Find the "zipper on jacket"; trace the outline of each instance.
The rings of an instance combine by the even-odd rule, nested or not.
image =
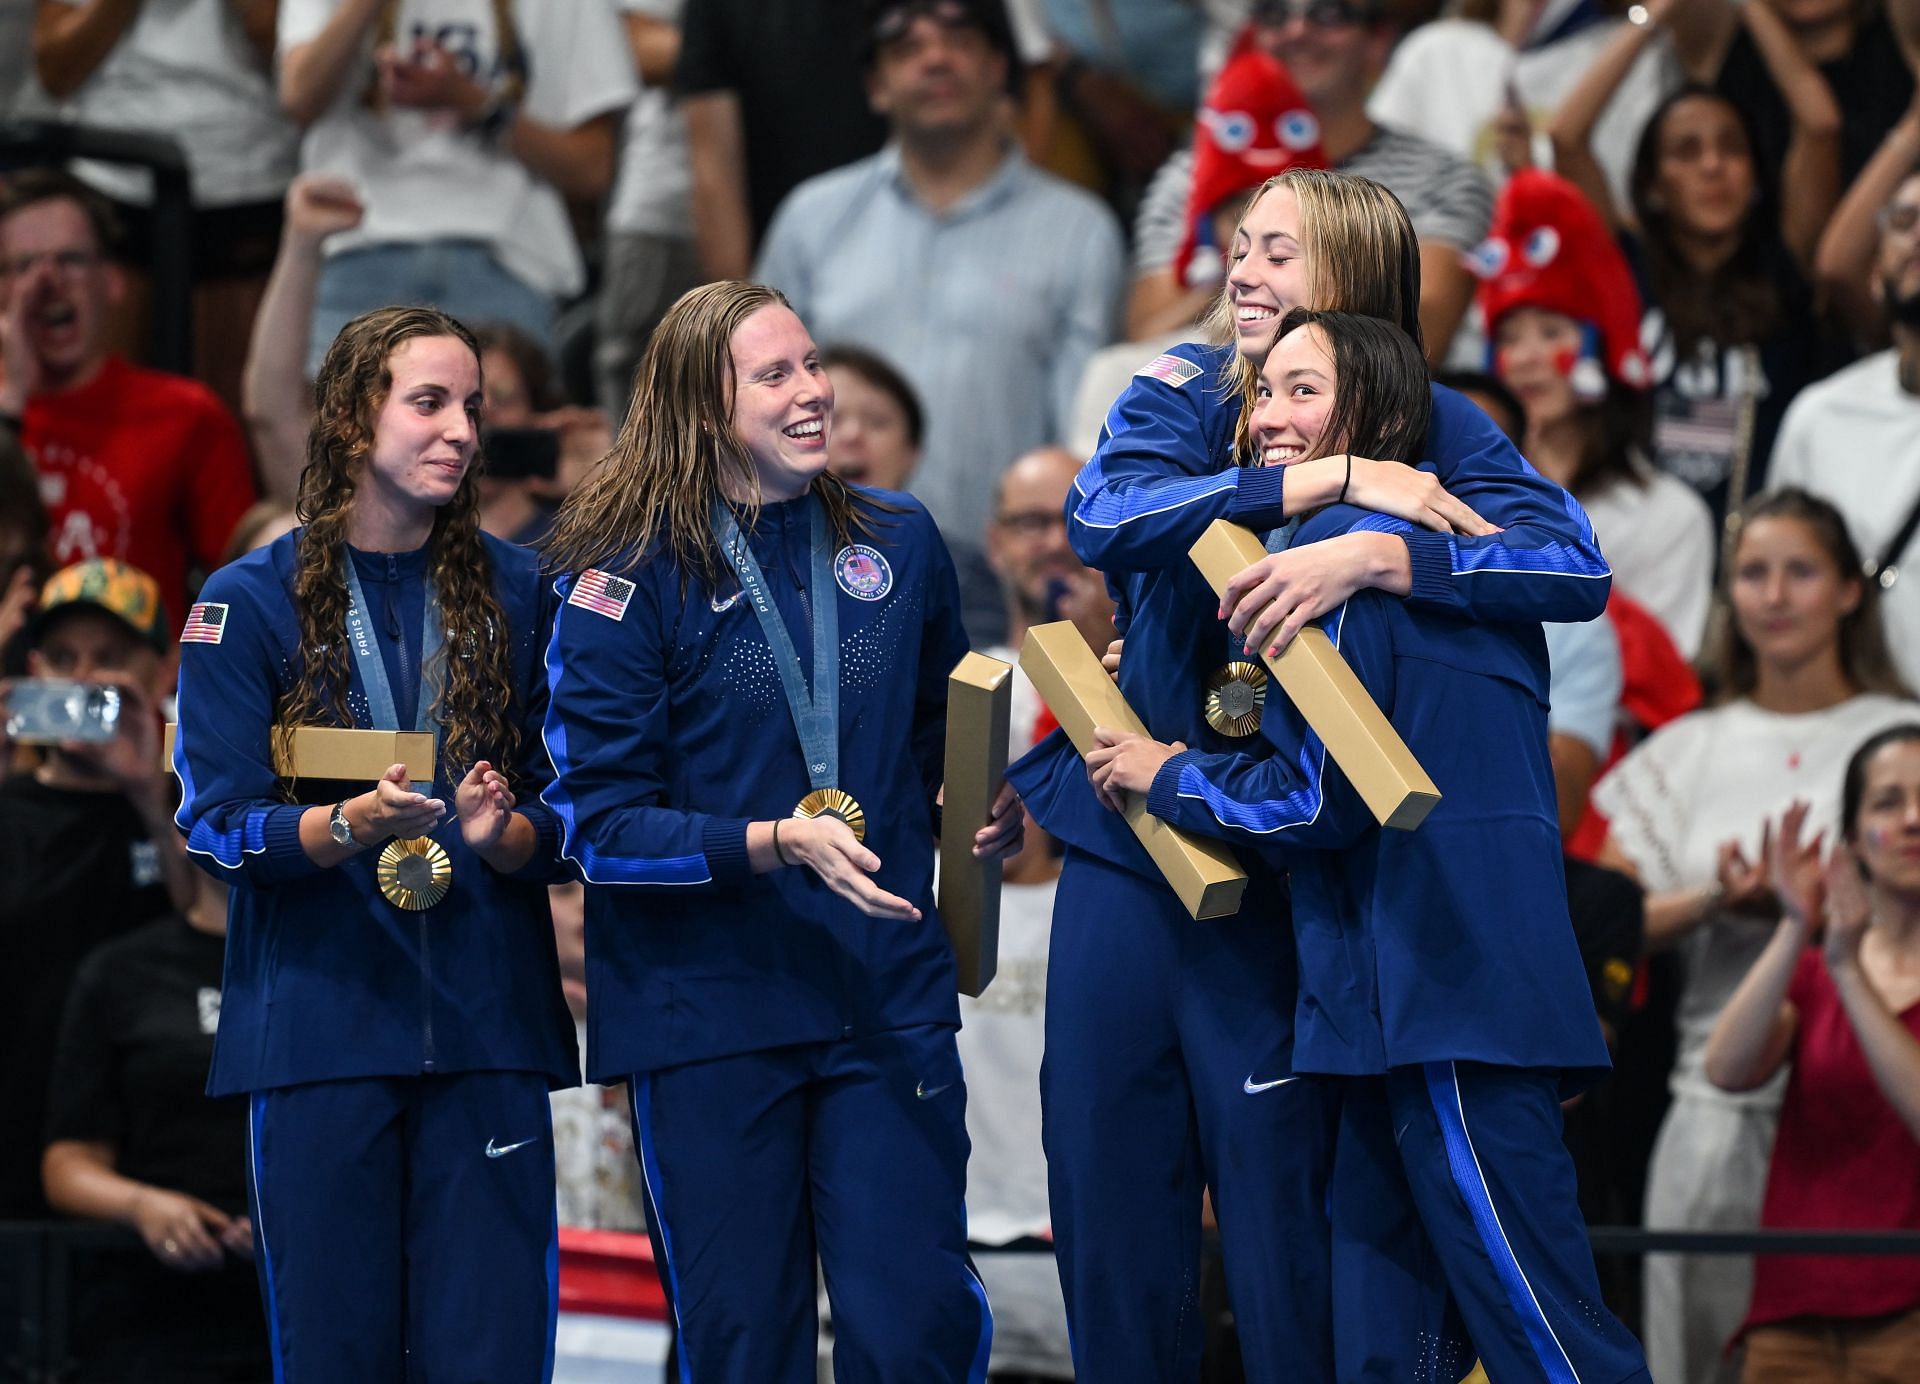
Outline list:
[[[436,1068],[432,1016],[433,988],[429,922],[431,910],[423,910],[418,916],[421,986],[422,1070],[430,1073]],[[397,696],[406,687],[415,663],[406,633],[405,622],[395,604],[400,575],[396,556],[386,554],[386,594],[390,632],[394,637],[401,675],[395,690]],[[414,705],[404,708],[396,705],[394,710],[404,718],[412,719],[417,703],[417,686]],[[429,783],[424,790],[428,796],[432,795],[433,785]]]

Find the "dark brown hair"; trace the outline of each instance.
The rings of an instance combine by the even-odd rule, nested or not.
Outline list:
[[[849,370],[893,399],[903,413],[909,443],[917,450],[921,445],[924,429],[924,413],[916,392],[904,376],[888,361],[878,354],[858,346],[843,344],[835,344],[821,350],[821,364],[828,369],[841,368]]]
[[[1907,722],[1881,730],[1862,743],[1851,756],[1845,769],[1840,814],[1841,839],[1851,843],[1856,840],[1857,825],[1867,786],[1867,769],[1872,759],[1883,749],[1893,744],[1920,742],[1920,722]]]
[[[0,179],[0,221],[31,206],[54,201],[70,201],[80,209],[88,221],[100,253],[112,258],[123,252],[124,231],[111,203],[90,186],[62,170],[50,168],[29,168]]]
[[[300,725],[352,725],[345,703],[349,679],[347,639],[346,531],[357,487],[374,443],[376,420],[392,387],[391,358],[400,345],[417,338],[453,337],[480,358],[473,334],[446,313],[426,307],[386,307],[351,320],[331,344],[314,386],[315,413],[295,511],[301,523],[294,599],[302,657],[277,717],[284,735]],[[520,746],[511,693],[510,631],[491,584],[491,564],[480,536],[476,466],[470,466],[453,498],[437,511],[429,540],[427,569],[445,629],[443,652],[421,674],[440,681],[433,714],[445,728],[443,781],[457,782],[477,759],[488,758],[505,774],[516,763]]]
[[[1411,462],[1421,454],[1431,418],[1430,377],[1426,361],[1410,338],[1399,327],[1378,318],[1351,313],[1294,308],[1285,315],[1274,335],[1274,345],[1301,328],[1316,327],[1329,344],[1336,376],[1334,405],[1314,451],[1316,457],[1346,452],[1381,460]]]

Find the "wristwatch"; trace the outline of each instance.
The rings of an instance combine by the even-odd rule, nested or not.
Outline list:
[[[344,812],[344,800],[333,805],[329,820],[329,832],[334,842],[343,847],[355,847],[360,844],[353,835],[351,826]]]

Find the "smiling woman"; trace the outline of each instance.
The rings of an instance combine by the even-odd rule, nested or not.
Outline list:
[[[536,649],[548,618],[547,592],[532,554],[479,533],[474,454],[482,384],[476,343],[462,325],[430,308],[384,308],[348,323],[325,357],[299,496],[300,529],[214,573],[183,634],[176,761],[185,797],[177,819],[194,862],[233,885],[221,1016],[208,1090],[249,1095],[249,1207],[277,1377],[293,1382],[396,1378],[408,1356],[465,1377],[538,1377],[551,1347],[553,1160],[547,1088],[578,1080],[571,1021],[562,999],[543,883],[562,873],[556,819],[534,796],[544,779],[531,709],[544,701]],[[314,806],[312,782],[278,778],[274,754],[301,725],[433,733],[433,781],[416,783],[396,764],[369,791]]]
[[[952,562],[926,510],[909,496],[849,485],[826,471],[835,397],[806,327],[774,290],[726,280],[689,292],[668,313],[648,345],[628,421],[610,457],[564,505],[550,546],[564,599],[546,655],[551,697],[544,735],[558,776],[546,795],[567,823],[565,850],[585,874],[591,1078],[628,1081],[653,1237],[678,1322],[687,1377],[745,1384],[813,1376],[816,1245],[832,1301],[839,1378],[960,1382],[983,1377],[992,1318],[966,1258],[964,1089],[954,1034],[958,1021],[953,954],[932,908],[932,851],[942,773],[947,675],[966,649]],[[1019,849],[1022,809],[1009,790],[971,840],[980,859]]]

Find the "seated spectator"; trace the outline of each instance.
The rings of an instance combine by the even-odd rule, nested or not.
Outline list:
[[[124,290],[123,276],[105,256],[118,235],[111,213],[98,194],[62,173],[30,172],[9,179],[0,191],[0,338],[7,343],[0,366],[0,416],[19,417],[21,442],[37,469],[51,524],[50,555],[61,565],[93,558],[116,558],[152,575],[167,613],[184,613],[191,569],[211,570],[224,550],[234,523],[255,498],[244,439],[231,415],[205,386],[192,379],[137,367],[107,351],[107,314]]]
[[[1450,151],[1475,162],[1496,187],[1517,167],[1538,161],[1532,155],[1561,103],[1627,22],[1614,9],[1573,0],[1470,0],[1406,32],[1368,98],[1368,115],[1382,124],[1419,133]],[[1592,142],[1614,196],[1624,199],[1634,152],[1649,115],[1682,76],[1670,48],[1662,44],[1642,48],[1602,107]]]
[[[115,561],[97,560],[62,569],[45,585],[31,630],[28,669],[33,677],[112,683],[122,698],[119,734],[104,746],[64,743],[47,747],[38,769],[0,781],[0,839],[7,840],[9,867],[0,873],[0,988],[0,1105],[15,1132],[43,1128],[50,1066],[61,1005],[80,962],[94,946],[194,900],[192,874],[171,821],[171,787],[161,767],[160,730],[155,706],[167,687],[170,637],[154,579]],[[38,1140],[30,1135],[0,1142],[0,1219],[38,1219],[47,1213],[41,1190]]]
[[[1396,36],[1387,11],[1373,0],[1256,0],[1251,9],[1252,42],[1284,64],[1317,116],[1325,158],[1339,171],[1372,179],[1389,189],[1405,206],[1421,246],[1421,328],[1431,360],[1442,360],[1471,303],[1473,283],[1460,258],[1484,237],[1491,213],[1492,189],[1480,172],[1464,159],[1413,133],[1373,122],[1365,108],[1366,93],[1380,74]],[[1181,151],[1168,160],[1151,184],[1135,221],[1133,286],[1127,312],[1128,336],[1138,338],[1180,327],[1194,316],[1194,303],[1175,271],[1174,259],[1187,225],[1185,214],[1194,177],[1192,151]]]
[[[1771,473],[1776,485],[1801,487],[1829,501],[1841,512],[1883,591],[1885,619],[1895,659],[1908,681],[1920,680],[1920,582],[1901,567],[1916,552],[1913,539],[1920,520],[1920,172],[1913,171],[1909,155],[1909,169],[1882,210],[1873,288],[1893,324],[1894,346],[1857,362],[1804,390],[1784,417]]]
[[[1712,1031],[1705,1072],[1718,1087],[1734,1092],[1762,1087],[1790,1066],[1759,1224],[1779,1230],[1920,1230],[1920,932],[1920,725],[1909,721],[1876,734],[1854,752],[1846,767],[1837,846],[1823,861],[1820,838],[1805,839],[1806,804],[1788,809],[1778,832],[1771,868],[1783,917]],[[1753,1297],[1745,1319],[1746,1381],[1830,1381],[1920,1378],[1920,1260],[1763,1255],[1757,1261]]]
[[[1700,647],[1710,600],[1715,534],[1705,503],[1683,483],[1653,469],[1647,458],[1647,365],[1639,344],[1639,304],[1628,268],[1597,215],[1572,184],[1552,173],[1526,168],[1512,178],[1498,200],[1493,235],[1476,255],[1481,304],[1492,338],[1495,372],[1525,405],[1527,424],[1526,456],[1546,475],[1564,486],[1585,506],[1614,575],[1614,586],[1661,618],[1678,648],[1690,655]]]
[[[1620,28],[1554,118],[1553,139],[1558,170],[1582,189],[1616,232],[1635,269],[1645,306],[1639,332],[1652,374],[1654,466],[1687,483],[1707,501],[1717,525],[1764,486],[1781,417],[1794,395],[1823,369],[1821,339],[1807,277],[1837,186],[1839,112],[1834,92],[1792,41],[1780,16],[1766,3],[1741,8],[1744,25],[1763,42],[1760,50],[1791,100],[1790,197],[1775,200],[1765,192],[1749,117],[1730,97],[1700,84],[1681,87],[1657,107],[1638,142],[1629,195],[1623,200],[1599,166],[1592,143],[1598,115],[1633,64],[1684,0],[1654,0],[1646,24]]]
[[[307,368],[311,375],[344,322],[371,308],[391,304],[432,305],[463,319],[512,321],[543,341],[551,338],[556,302],[580,291],[585,275],[563,200],[595,201],[611,184],[619,119],[637,91],[624,35],[606,0],[553,4],[527,0],[284,0],[279,12],[279,93],[286,111],[306,129],[301,166],[350,179],[366,207],[364,220],[328,243],[308,339]]]
[[[1858,554],[1834,508],[1802,492],[1786,490],[1750,505],[1721,580],[1728,613],[1706,655],[1720,701],[1669,723],[1627,756],[1595,786],[1594,800],[1611,824],[1599,862],[1634,874],[1646,890],[1645,929],[1649,949],[1679,948],[1686,973],[1677,1016],[1679,1055],[1670,1080],[1672,1098],[1649,1167],[1645,1223],[1653,1229],[1751,1229],[1757,1222],[1782,1083],[1733,1095],[1710,1083],[1704,1070],[1707,1037],[1732,992],[1763,949],[1775,907],[1769,883],[1766,824],[1796,799],[1809,802],[1811,830],[1828,828],[1838,814],[1832,767],[1870,734],[1915,718],[1917,709],[1889,662],[1875,588],[1861,579]],[[1752,1285],[1751,1261],[1737,1257],[1658,1254],[1646,1258],[1644,1334],[1653,1379],[1694,1384],[1719,1378],[1724,1347],[1746,1313]]]
[[[627,112],[619,162],[606,215],[605,264],[598,295],[594,365],[598,405],[618,420],[626,414],[634,373],[647,339],[673,301],[704,278],[693,232],[692,175],[685,122],[669,91],[681,48],[681,18],[687,0],[618,0],[642,91]]]
[[[72,1334],[88,1376],[131,1384],[191,1384],[266,1378],[273,1366],[254,1273],[247,1189],[248,1137],[245,1099],[207,1097],[204,1086],[220,1012],[228,890],[223,883],[202,876],[194,905],[99,946],[81,965],[68,996],[53,1060],[42,1174],[49,1206],[67,1216],[129,1227],[144,1241],[144,1250],[101,1254],[76,1284]]]
[[[980,534],[990,508],[993,465],[1062,434],[1081,370],[1091,352],[1112,338],[1122,289],[1121,237],[1113,217],[1090,195],[1034,168],[1009,140],[1003,108],[1011,44],[998,0],[883,4],[869,32],[869,89],[873,105],[889,120],[893,141],[882,153],[802,184],[780,208],[763,247],[757,275],[783,292],[822,340],[861,345],[888,358],[913,385],[926,407],[927,430],[914,490],[951,540]]]
[[[706,278],[745,278],[777,209],[801,182],[872,154],[887,139],[885,120],[869,103],[863,59],[874,0],[788,0],[773,6],[761,0],[686,0],[673,87],[687,127],[695,240]],[[890,7],[931,11],[935,4]]]
[[[142,130],[176,139],[188,161],[193,199],[194,371],[231,408],[239,407],[242,353],[280,236],[282,195],[296,164],[297,134],[276,102],[271,75],[276,5],[258,0],[177,0],[173,3],[129,5],[116,0],[48,0],[38,5],[33,48],[40,82],[60,103],[60,118],[95,127]],[[143,267],[152,260],[151,181],[147,172],[124,165],[89,162],[75,166],[75,174],[111,199],[129,235],[123,250],[127,265]]]
[[[829,438],[829,470],[846,480],[883,489],[919,492],[911,483],[920,461],[925,415],[915,390],[890,363],[875,353],[854,346],[838,345],[823,351],[821,361],[835,392]],[[1001,639],[1003,630],[999,590],[978,543],[955,537],[947,539],[961,594],[962,616],[971,644],[984,647]]]

